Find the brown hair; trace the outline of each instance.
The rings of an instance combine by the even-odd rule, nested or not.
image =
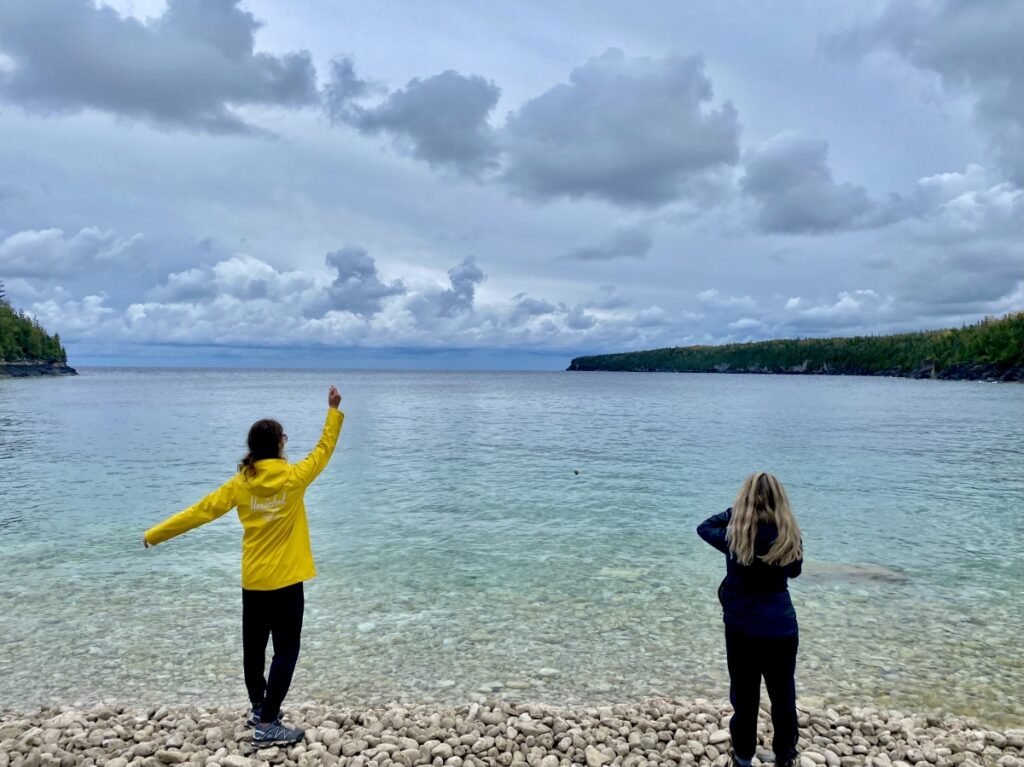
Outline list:
[[[767,564],[785,566],[803,557],[802,541],[799,527],[791,510],[785,489],[776,477],[766,472],[757,472],[746,479],[734,502],[726,536],[732,556],[743,565],[751,565],[755,556],[755,541],[759,522],[774,523],[779,534],[768,552],[759,558]]]
[[[282,426],[278,421],[271,419],[262,419],[255,422],[251,427],[248,434],[247,442],[249,450],[238,465],[238,471],[250,477],[255,475],[256,471],[255,464],[258,460],[280,458],[284,431]]]

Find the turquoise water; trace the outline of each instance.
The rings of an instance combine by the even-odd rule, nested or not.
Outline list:
[[[725,697],[727,690],[721,624],[715,594],[725,563],[693,533],[698,521],[727,507],[743,478],[756,468],[774,471],[786,485],[803,530],[810,572],[792,585],[802,632],[797,687],[804,701],[973,714],[998,724],[1022,722],[1024,686],[1024,386],[861,378],[626,374],[86,369],[78,379],[0,380],[0,615],[1,707],[114,699],[123,702],[245,702],[240,667],[240,526],[233,514],[147,552],[140,544],[144,529],[193,502],[230,477],[253,419],[272,416],[284,422],[293,459],[303,456],[320,435],[328,384],[339,384],[347,417],[335,459],[306,495],[319,577],[308,584],[303,653],[290,700],[447,702],[501,696],[563,704],[608,702],[654,695]]]

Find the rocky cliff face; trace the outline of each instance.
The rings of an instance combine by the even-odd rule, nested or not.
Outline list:
[[[15,378],[64,375],[78,375],[77,371],[63,362],[50,360],[50,361],[43,360],[41,361],[24,361],[0,362],[0,378]]]

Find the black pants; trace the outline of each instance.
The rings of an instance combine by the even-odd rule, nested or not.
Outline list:
[[[730,697],[734,712],[730,725],[734,753],[743,760],[751,759],[755,754],[761,680],[763,676],[771,704],[772,721],[774,729],[773,750],[779,762],[794,755],[798,736],[795,697],[795,669],[799,635],[768,638],[752,636],[726,628],[726,642],[728,669],[730,676]]]
[[[289,689],[299,653],[304,606],[303,584],[299,582],[284,588],[270,591],[242,590],[243,614],[243,660],[245,681],[252,706],[261,706],[262,721],[274,721],[279,715],[281,705]],[[274,653],[270,667],[269,680],[264,677],[266,647],[269,637],[273,638]]]

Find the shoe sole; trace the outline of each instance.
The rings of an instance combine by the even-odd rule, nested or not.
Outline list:
[[[302,742],[303,738],[299,738],[295,739],[257,740],[250,741],[252,746],[257,749],[276,746],[289,745],[294,745]]]

